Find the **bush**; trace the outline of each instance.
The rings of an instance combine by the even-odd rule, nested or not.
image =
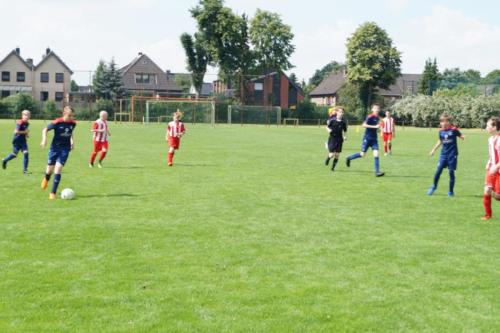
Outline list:
[[[25,93],[19,93],[0,100],[0,114],[7,115],[14,117],[18,117],[20,113],[24,110],[28,110],[32,112],[32,113],[36,113],[37,109],[36,103],[30,95]]]
[[[500,113],[500,95],[488,96],[480,96],[476,97],[468,96],[420,96],[406,97],[399,101],[391,108],[395,115],[399,120],[403,120],[414,126],[421,127],[436,127],[439,122],[439,118],[441,114],[446,113],[453,117],[455,125],[466,128],[473,128],[484,127],[487,120],[491,117]]]
[[[55,102],[53,101],[49,101],[45,103],[44,111],[44,118],[52,119],[55,118],[60,117],[61,113],[61,110],[58,109]]]
[[[106,99],[99,99],[96,104],[96,109],[97,107],[98,112],[103,111],[107,111],[110,117],[112,117],[114,114],[114,104],[112,100]]]

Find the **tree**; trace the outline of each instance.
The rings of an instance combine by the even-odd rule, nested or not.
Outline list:
[[[431,96],[434,92],[439,87],[441,78],[436,59],[433,60],[429,59],[426,62],[423,74],[418,87],[418,93]]]
[[[100,60],[97,68],[94,75],[93,80],[93,88],[97,98],[109,98],[109,89],[106,76],[107,76],[107,66],[104,60]]]
[[[295,49],[293,42],[294,35],[289,25],[284,24],[281,18],[278,14],[258,9],[255,15],[250,22],[250,40],[253,48],[257,69],[261,72],[266,73],[270,71],[281,70],[285,71],[293,67],[289,60]]]
[[[493,84],[500,85],[500,69],[496,69],[498,70],[495,70],[486,75],[482,82],[485,84]]]
[[[363,103],[361,99],[360,100],[359,88],[355,83],[348,82],[338,90],[338,99],[337,104],[345,108],[347,114],[353,115],[353,117],[351,118],[364,119],[365,111],[363,107]]]
[[[450,69],[445,69],[442,76],[442,79],[440,87],[442,88],[453,89],[461,83],[468,83],[468,76],[462,71],[458,68],[454,68]]]
[[[341,70],[345,69],[345,65],[336,61],[331,61],[331,62],[324,66],[320,69],[316,70],[314,74],[310,80],[309,79],[309,84],[313,86],[313,87],[317,87],[326,77],[332,73],[335,73]]]
[[[388,89],[390,85],[395,83],[397,78],[401,75],[401,54],[392,44],[392,39],[388,36],[387,32],[374,23],[368,22],[360,26],[352,36],[348,39],[347,46],[347,73],[348,81],[357,84],[360,90],[360,94],[364,109],[367,110],[372,101],[373,95],[376,88]]]
[[[464,74],[468,83],[473,84],[479,84],[481,80],[481,74],[479,71],[471,69],[465,71]]]
[[[196,90],[196,97],[198,98],[201,93],[209,59],[209,57],[206,51],[203,46],[201,39],[202,38],[200,34],[195,34],[194,37],[186,33],[181,36],[181,42],[186,54],[187,60],[187,67],[191,74],[191,79],[192,83]]]
[[[79,87],[77,83],[75,82],[77,81],[71,80],[71,89],[70,87],[71,92],[77,92],[79,91]]]
[[[295,84],[295,85],[299,85],[299,83],[297,77],[295,73],[291,73],[289,77],[290,81],[291,82]]]
[[[174,79],[175,83],[181,88],[182,92],[184,95],[188,95],[190,93],[191,85],[192,87],[192,82],[191,75],[187,74],[175,74]]]
[[[109,98],[114,99],[122,97],[125,93],[123,85],[122,76],[121,72],[117,68],[117,66],[113,57],[107,67],[106,75],[105,76],[107,80],[107,84],[109,91]]]

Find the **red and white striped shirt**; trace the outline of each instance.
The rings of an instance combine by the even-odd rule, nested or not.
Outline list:
[[[500,161],[500,134],[499,134],[489,138],[489,158],[488,162],[487,167],[488,170],[495,165],[497,165]],[[500,175],[500,170],[498,172]]]
[[[185,133],[185,129],[184,124],[180,121],[172,121],[168,123],[167,130],[167,135],[170,137],[176,138]]]
[[[382,132],[386,134],[390,134],[394,133],[394,118],[387,118],[387,117],[382,119]]]
[[[93,138],[94,142],[107,142],[108,140],[108,127],[107,122],[100,119],[99,119],[94,122],[93,127],[94,130],[101,130],[104,132],[94,132],[93,134]]]

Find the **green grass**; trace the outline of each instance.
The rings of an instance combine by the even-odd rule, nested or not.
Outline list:
[[[407,129],[396,138],[394,157],[380,160],[387,177],[375,179],[372,157],[354,161],[350,170],[342,163],[333,175],[324,165],[326,131],[318,128],[212,127],[190,124],[173,168],[167,168],[163,126],[113,125],[110,153],[103,170],[87,168],[87,160],[91,147],[89,123],[80,122],[76,130],[77,145],[63,173],[61,188],[72,187],[77,193],[76,201],[48,201],[48,194],[38,189],[48,152],[38,147],[43,122],[32,122],[30,146],[32,176],[23,176],[20,157],[0,173],[0,332],[260,332],[405,331],[492,332],[500,330],[500,205],[494,204],[497,215],[491,223],[480,222],[487,135],[478,131],[464,131],[468,139],[462,143],[455,199],[446,197],[448,177],[444,172],[441,186],[434,197],[425,196],[438,161],[427,156],[437,138],[436,131]],[[0,152],[9,153],[13,121],[0,121]],[[343,157],[360,149],[361,135],[352,127]]]

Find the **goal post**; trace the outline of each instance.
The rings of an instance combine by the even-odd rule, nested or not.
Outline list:
[[[184,113],[183,120],[186,123],[209,123],[213,128],[215,125],[215,101],[211,99],[201,99],[197,100],[193,99],[171,98],[152,98],[148,99],[145,99],[145,106],[144,123],[148,124],[154,121],[159,123],[170,120],[175,111],[179,110]]]
[[[247,124],[265,125],[270,126],[274,124],[277,126],[281,126],[281,108],[272,106],[258,106],[236,105],[228,105],[227,118],[227,124],[238,124],[242,125]]]

